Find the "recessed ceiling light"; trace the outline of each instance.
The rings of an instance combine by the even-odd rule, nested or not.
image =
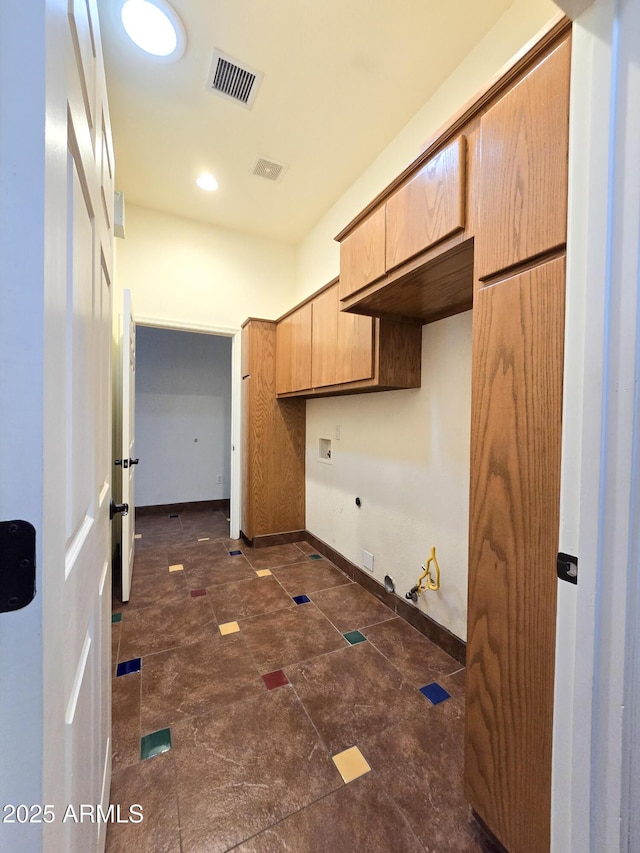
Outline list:
[[[199,187],[204,190],[209,192],[214,191],[218,188],[218,183],[214,177],[214,176],[209,173],[202,173],[198,178],[196,182]]]
[[[186,36],[182,22],[175,11],[166,0],[125,0],[121,10],[121,21],[127,33],[134,43],[144,51],[166,61],[175,61],[183,55],[186,45]]]

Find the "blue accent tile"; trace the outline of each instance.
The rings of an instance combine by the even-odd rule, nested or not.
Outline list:
[[[170,750],[172,746],[171,739],[171,733],[169,728],[154,732],[141,738],[141,760],[145,760]]]
[[[117,670],[117,676],[121,676],[141,671],[141,658],[135,658],[130,660],[118,663]]]
[[[357,643],[365,642],[367,638],[358,630],[354,630],[343,634],[344,638],[352,645],[359,644]]]
[[[235,556],[242,555],[243,552],[240,550],[233,550],[229,551],[229,553],[230,556]]]
[[[299,605],[310,602],[310,598],[306,595],[302,594],[304,595],[293,596],[293,601],[298,605]]]
[[[112,623],[117,623],[122,621],[122,613],[116,613],[112,614]]]
[[[316,553],[309,555],[309,557],[312,560],[319,560],[323,559],[321,555]]]
[[[433,704],[435,705],[450,698],[450,694],[436,682],[432,682],[424,687],[420,688],[420,692]]]

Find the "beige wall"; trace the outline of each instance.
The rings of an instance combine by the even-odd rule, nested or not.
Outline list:
[[[436,546],[442,573],[442,590],[423,594],[417,606],[462,639],[466,637],[471,341],[471,312],[424,327],[423,335],[422,388],[418,391],[402,391],[310,401],[307,410],[307,528],[361,567],[363,548],[374,554],[374,577],[380,582],[390,572],[402,597],[414,585],[432,545]],[[332,237],[418,155],[431,136],[559,10],[548,0],[518,0],[382,154],[344,194],[298,247],[296,288],[298,301],[339,273],[339,251]],[[341,441],[335,442],[333,466],[317,463],[318,436],[334,434],[335,426],[341,426]],[[362,509],[355,509],[355,496],[362,497]]]
[[[275,319],[294,303],[295,250],[290,246],[268,239],[248,236],[128,204],[126,208],[126,239],[117,241],[118,291],[130,288],[136,316],[161,322],[237,328],[249,315]]]
[[[397,592],[402,596],[414,585],[431,548],[435,544],[442,573],[442,591],[422,594],[417,606],[459,636],[466,637],[466,605],[470,419],[471,311],[423,327],[423,368],[421,389],[311,400],[307,404],[307,528],[360,567],[363,548],[374,554],[374,577],[382,582],[387,572],[395,579]],[[318,462],[319,437],[333,437],[340,426],[340,439],[332,441],[332,465]],[[361,498],[362,507],[355,506],[356,495]]]

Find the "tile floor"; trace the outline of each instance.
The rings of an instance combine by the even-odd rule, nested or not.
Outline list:
[[[113,635],[113,769],[111,799],[125,815],[131,804],[143,805],[143,822],[108,825],[107,853],[215,853],[232,850],[248,853],[404,853],[494,850],[477,828],[462,795],[464,673],[460,665],[304,543],[253,549],[230,539],[225,512],[198,504],[195,508],[174,507],[138,515],[136,553],[131,599],[125,606],[114,598]]]

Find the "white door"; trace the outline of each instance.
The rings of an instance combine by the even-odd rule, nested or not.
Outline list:
[[[135,375],[136,331],[130,290],[124,290],[122,325],[121,358],[122,416],[122,437],[121,441],[122,453],[121,465],[122,469],[122,502],[128,505],[128,511],[122,520],[122,602],[128,602],[130,595],[134,556],[135,532],[135,473],[138,460],[135,454]]]
[[[95,0],[22,0],[0,6],[0,520],[25,519],[36,531],[36,595],[28,606],[0,614],[0,809],[0,850],[95,851],[104,845],[105,825],[80,817],[80,804],[108,805],[110,775],[110,537],[109,506],[111,497],[110,394],[113,156]]]

